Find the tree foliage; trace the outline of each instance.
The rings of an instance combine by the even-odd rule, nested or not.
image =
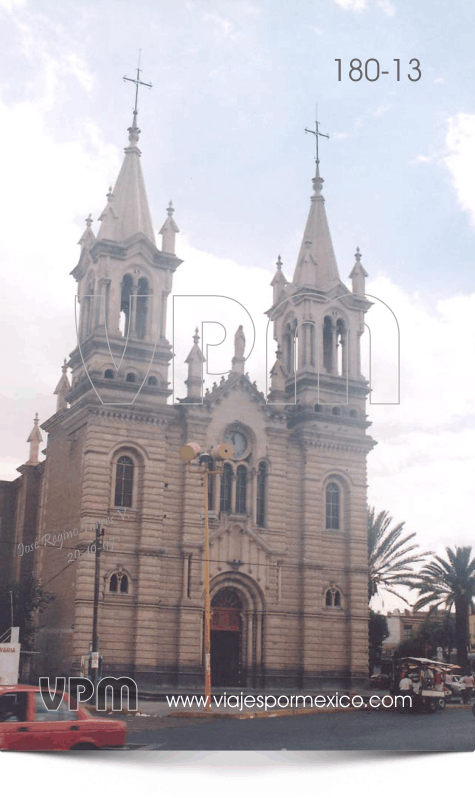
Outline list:
[[[421,562],[428,553],[421,552],[418,545],[413,541],[417,533],[403,534],[404,522],[400,522],[390,529],[393,520],[387,511],[382,511],[377,514],[375,508],[369,507],[368,512],[368,548],[369,570],[369,600],[382,591],[386,591],[409,603],[395,588],[401,586],[411,586],[415,576],[413,566],[417,563]]]
[[[54,594],[44,590],[34,577],[30,576],[19,582],[13,582],[4,586],[0,587],[0,636],[12,626],[20,626],[20,634],[19,641],[24,649],[30,649],[34,641],[34,616],[36,611],[43,612],[47,605],[55,598]]]
[[[435,554],[432,561],[425,565],[412,585],[419,591],[419,598],[414,606],[414,612],[426,607],[438,608],[443,607],[448,610],[455,608],[455,639],[457,651],[457,662],[464,668],[468,667],[469,623],[470,609],[475,609],[475,557],[472,557],[472,549],[469,545],[464,547],[446,548],[446,559]]]
[[[408,640],[404,640],[398,647],[398,656],[410,656],[427,657],[433,659],[437,658],[437,650],[440,646],[443,650],[445,661],[450,661],[450,653],[455,644],[455,621],[453,613],[448,612],[429,614],[426,620],[417,627],[414,633]]]

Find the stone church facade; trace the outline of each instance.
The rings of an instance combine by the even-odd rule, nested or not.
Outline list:
[[[30,569],[57,598],[38,619],[36,672],[45,675],[77,675],[92,638],[95,556],[84,548],[94,540],[93,523],[100,523],[105,532],[100,558],[98,629],[104,674],[133,676],[141,687],[203,688],[204,563],[203,472],[196,459],[186,464],[180,458],[180,447],[193,440],[205,450],[222,441],[233,446],[233,458],[217,463],[209,487],[210,523],[211,658],[213,686],[290,688],[355,687],[366,683],[368,667],[368,578],[366,518],[366,458],[375,441],[367,434],[366,399],[369,385],[360,370],[360,340],[369,303],[365,297],[365,272],[357,251],[350,291],[340,280],[327,221],[318,162],[309,214],[292,282],[285,279],[279,258],[272,284],[273,302],[269,313],[277,347],[267,398],[244,373],[245,330],[237,330],[231,371],[221,383],[203,392],[203,359],[196,331],[188,359],[187,398],[170,405],[169,365],[173,354],[166,333],[167,301],[180,260],[175,253],[176,226],[171,205],[161,231],[162,249],[157,248],[142,175],[136,114],[121,170],[94,235],[91,217],[80,240],[81,256],[72,274],[78,284],[78,340],[56,389],[57,411],[40,427],[48,436],[45,461],[39,462],[38,450],[42,437],[37,420],[30,436],[30,458],[15,483],[0,483],[3,542],[40,541],[32,553],[10,559],[16,577]],[[20,503],[28,499],[27,477],[34,494],[32,521],[26,530]]]

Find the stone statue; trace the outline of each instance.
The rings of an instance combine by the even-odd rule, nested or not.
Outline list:
[[[235,358],[244,358],[245,343],[246,341],[242,325],[240,325],[237,330],[235,335],[234,342],[234,346],[235,350],[234,355]]]

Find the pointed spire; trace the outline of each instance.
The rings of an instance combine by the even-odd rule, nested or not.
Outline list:
[[[325,210],[325,201],[322,195],[323,180],[320,175],[318,160],[316,166],[316,173],[312,181],[314,192],[311,198],[311,205],[295,270],[293,280],[294,285],[299,288],[305,287],[328,290],[340,281],[336,260]]]
[[[38,457],[39,451],[39,445],[43,440],[39,426],[39,418],[37,412],[34,419],[34,425],[32,430],[28,438],[27,437],[27,442],[30,443],[30,448],[29,459],[26,464],[29,465],[38,465],[40,461]]]
[[[57,395],[57,406],[56,410],[57,412],[62,409],[67,409],[67,404],[66,397],[69,392],[71,387],[67,374],[68,368],[66,359],[65,358],[62,367],[62,375],[54,391],[54,395]]]
[[[352,289],[353,293],[364,296],[365,294],[365,279],[368,275],[361,262],[361,255],[359,247],[357,246],[355,256],[355,263],[349,277],[352,281]]]
[[[93,220],[90,212],[86,220],[86,228],[78,242],[82,249],[90,249],[95,242],[96,238],[94,233],[91,228]]]
[[[202,396],[203,376],[203,363],[206,361],[199,345],[200,338],[197,326],[193,339],[193,346],[185,362],[188,366],[188,377],[185,381],[187,388],[187,399],[201,400]]]
[[[98,240],[105,239],[117,242],[122,242],[138,233],[142,233],[155,246],[155,238],[142,170],[140,163],[141,152],[137,145],[139,138],[140,130],[137,125],[137,112],[134,111],[132,126],[128,130],[129,145],[124,149],[125,155],[113,192],[111,186],[107,195],[107,205],[99,218],[101,225],[97,236]]]
[[[175,237],[176,233],[179,233],[179,229],[173,217],[174,209],[172,205],[172,200],[170,200],[167,210],[167,218],[164,223],[159,232],[162,237],[162,251],[171,254],[175,254]]]
[[[281,257],[279,254],[276,264],[277,269],[275,274],[270,284],[273,288],[273,304],[275,305],[284,291],[288,281],[286,279],[284,274],[282,270],[282,262]]]
[[[234,340],[234,355],[232,359],[232,366],[231,371],[240,374],[244,374],[244,365],[246,358],[244,357],[245,345],[246,341],[242,325],[240,325],[236,332]]]

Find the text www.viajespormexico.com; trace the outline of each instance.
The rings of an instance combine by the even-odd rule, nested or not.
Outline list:
[[[347,694],[323,695],[312,696],[308,695],[282,695],[278,696],[270,695],[246,695],[242,693],[229,695],[225,694],[213,696],[210,699],[204,696],[165,696],[169,707],[185,709],[205,709],[211,706],[212,709],[236,709],[241,711],[257,709],[269,710],[288,709],[305,709],[318,708],[322,709],[377,708],[410,708],[412,704],[412,696],[372,695],[366,699],[359,695],[348,696]]]

